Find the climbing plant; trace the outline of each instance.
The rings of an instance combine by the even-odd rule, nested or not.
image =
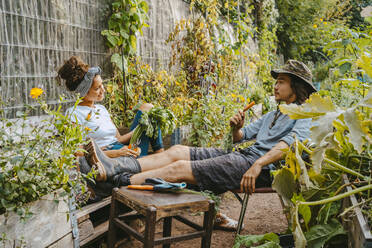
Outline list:
[[[136,36],[138,31],[142,35],[142,28],[149,26],[146,22],[148,18],[147,13],[149,8],[148,3],[144,0],[117,0],[112,2],[112,13],[108,20],[108,29],[101,32],[102,35],[106,37],[108,46],[113,49],[113,53],[111,57],[111,62],[121,70],[127,70],[127,56],[135,54],[136,50],[137,40]]]

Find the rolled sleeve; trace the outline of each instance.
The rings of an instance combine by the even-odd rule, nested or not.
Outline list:
[[[312,121],[311,119],[300,119],[298,120],[297,120],[291,131],[286,135],[280,139],[280,141],[284,141],[286,143],[290,146],[295,140],[295,137],[300,141],[302,142],[310,137],[310,129]]]

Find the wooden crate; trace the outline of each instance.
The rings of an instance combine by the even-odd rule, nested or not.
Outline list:
[[[372,239],[371,230],[362,213],[360,208],[356,206],[355,213],[351,219],[343,219],[343,223],[344,227],[347,232],[348,236],[348,247],[353,248],[372,248]],[[351,206],[358,204],[356,197],[353,195],[344,199],[343,204],[344,209]],[[344,174],[344,182],[349,183],[348,178]],[[353,189],[349,186],[345,188],[347,192],[351,191]]]

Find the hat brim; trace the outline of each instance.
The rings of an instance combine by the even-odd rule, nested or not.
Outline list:
[[[317,90],[312,83],[313,82],[310,82],[306,79],[299,75],[293,72],[288,71],[280,69],[273,69],[275,70],[271,70],[271,74],[274,79],[278,79],[277,78],[280,72],[281,73],[286,74],[290,74],[295,76],[301,79],[308,85],[309,85],[312,91],[311,93],[317,92]]]

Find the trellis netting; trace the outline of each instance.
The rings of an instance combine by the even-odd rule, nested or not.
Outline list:
[[[8,105],[5,109],[7,117],[12,118],[17,116],[17,111],[22,111],[25,103],[31,105],[36,104],[29,94],[31,88],[36,87],[42,88],[46,92],[45,96],[48,104],[55,104],[60,94],[67,94],[69,101],[65,104],[70,104],[75,101],[74,97],[66,91],[64,87],[57,84],[55,77],[59,66],[72,55],[78,55],[90,65],[105,65],[109,56],[108,51],[104,44],[104,39],[100,33],[105,27],[104,12],[108,7],[107,0],[0,0],[0,97]],[[39,115],[39,109],[31,115]]]
[[[77,55],[90,65],[94,66],[99,65],[103,70],[104,76],[108,76],[111,72],[109,51],[105,45],[105,41],[100,31],[106,29],[108,14],[112,0],[0,0],[0,98],[9,105],[5,108],[7,117],[12,118],[17,117],[17,111],[22,111],[25,103],[31,105],[36,104],[29,94],[31,88],[38,87],[44,89],[46,99],[49,104],[56,104],[60,95],[65,94],[69,100],[65,105],[69,105],[76,100],[63,86],[58,85],[55,78],[59,66],[72,55]],[[170,54],[170,48],[164,43],[176,22],[189,15],[189,4],[182,0],[146,0],[149,4],[149,18],[148,23],[151,27],[143,29],[143,36],[138,35],[137,54],[145,62],[151,65],[154,70],[167,66]],[[32,115],[41,115],[40,111],[36,108]]]

